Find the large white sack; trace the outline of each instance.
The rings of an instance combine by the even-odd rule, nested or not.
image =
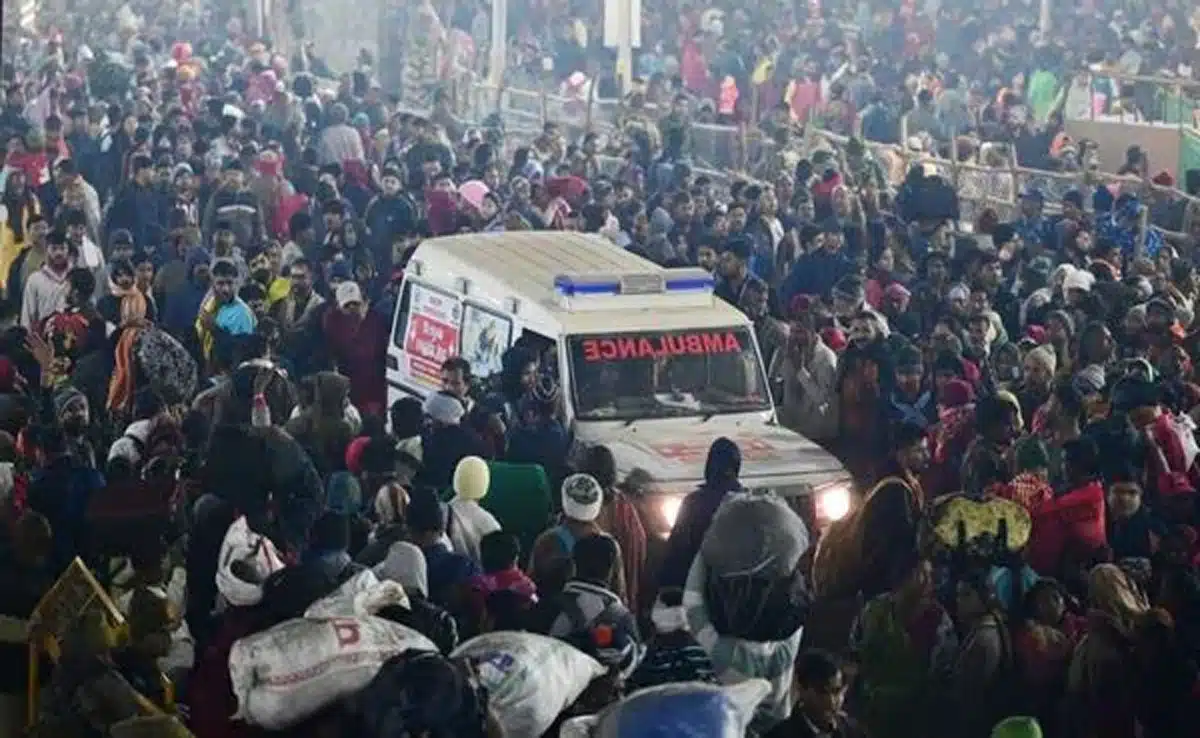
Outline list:
[[[402,585],[393,581],[380,581],[372,570],[365,569],[341,585],[337,590],[312,604],[303,614],[307,618],[354,617],[372,615],[386,607],[398,605],[407,609],[411,606]]]
[[[562,711],[575,702],[591,681],[605,673],[605,669],[594,659],[563,641],[526,632],[494,632],[471,639],[454,650],[450,657],[469,657],[476,665],[482,686],[488,690],[489,704],[505,735],[526,738],[537,738],[548,730]]]
[[[232,523],[226,533],[220,550],[216,575],[216,585],[221,596],[230,604],[237,606],[252,606],[261,602],[263,593],[262,584],[241,579],[233,571],[234,562],[242,561],[249,565],[261,583],[273,572],[283,569],[285,565],[280,554],[271,540],[251,530],[244,515]]]
[[[742,738],[753,719],[757,706],[770,691],[770,683],[762,679],[750,679],[734,685],[722,686],[694,682],[667,684],[640,691],[606,708],[598,715],[574,718],[562,726],[559,738],[678,738],[682,736],[704,736],[708,738]]]
[[[342,697],[358,691],[372,680],[384,662],[395,655],[411,650],[438,652],[436,645],[417,631],[381,618],[367,616],[358,618],[294,619],[235,642],[230,652],[229,665],[232,689],[239,704],[235,718],[272,731],[287,728],[318,712]]]

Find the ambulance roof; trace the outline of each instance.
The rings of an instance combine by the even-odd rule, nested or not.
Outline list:
[[[470,283],[469,297],[485,302],[504,312],[511,309],[511,300],[518,300],[518,314],[533,325],[549,323],[556,325],[562,334],[649,330],[666,330],[747,324],[745,315],[714,296],[712,304],[698,307],[694,301],[685,306],[676,306],[669,295],[599,298],[625,301],[631,308],[594,310],[566,308],[554,282],[561,275],[625,275],[658,273],[669,271],[592,233],[522,231],[499,233],[472,233],[425,240],[414,253],[421,279],[452,289],[464,278]]]

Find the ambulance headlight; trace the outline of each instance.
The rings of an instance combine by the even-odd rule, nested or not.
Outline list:
[[[841,520],[852,510],[852,489],[849,482],[841,482],[818,488],[815,492],[815,509],[818,520],[829,522]]]
[[[665,524],[665,530],[668,535],[673,528],[678,517],[682,504],[683,498],[678,496],[663,497],[659,502],[659,510],[662,520]]]

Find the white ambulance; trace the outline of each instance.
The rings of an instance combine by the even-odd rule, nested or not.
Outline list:
[[[776,424],[766,373],[749,318],[714,295],[713,277],[697,268],[665,269],[596,236],[572,232],[527,232],[462,234],[428,240],[418,246],[407,268],[394,319],[387,360],[389,404],[406,395],[421,398],[440,389],[440,366],[450,356],[467,358],[476,376],[487,377],[501,371],[503,353],[517,341],[533,346],[555,366],[567,421],[576,445],[606,444],[613,451],[621,477],[637,467],[651,474],[661,495],[652,502],[659,535],[671,530],[683,496],[701,484],[709,444],[721,435],[736,441],[744,455],[740,481],[751,489],[769,489],[789,497],[812,496],[818,522],[839,519],[849,510],[852,497],[850,475],[835,457],[809,440]]]

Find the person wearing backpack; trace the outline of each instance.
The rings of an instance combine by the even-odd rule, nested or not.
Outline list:
[[[531,552],[528,574],[535,581],[552,578],[556,559],[571,558],[577,541],[593,536],[608,536],[596,523],[603,506],[603,490],[595,478],[586,474],[574,474],[565,479],[562,486],[562,516],[559,523],[543,532],[536,540]],[[626,593],[623,568],[618,566],[614,569],[612,589],[625,601]],[[619,544],[617,544],[618,562],[623,560]]]

